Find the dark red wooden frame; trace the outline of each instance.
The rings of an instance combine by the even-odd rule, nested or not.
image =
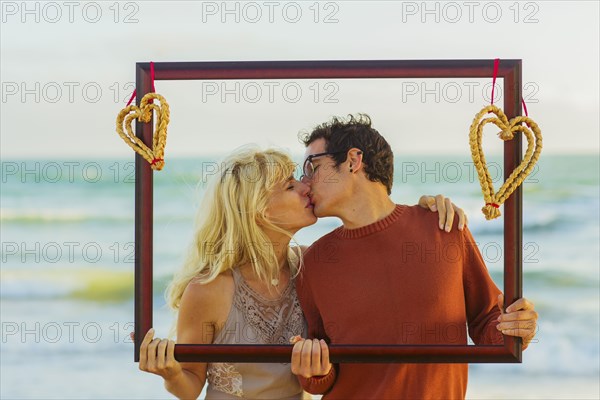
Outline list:
[[[154,62],[155,80],[293,79],[358,78],[493,78],[494,60],[378,60],[374,61],[272,61],[248,62]],[[399,362],[422,363],[510,363],[521,362],[522,347],[520,338],[505,337],[503,345],[468,346],[442,345],[330,345],[331,362],[359,362],[378,363]],[[141,340],[152,326],[153,294],[153,175],[149,163],[136,153],[135,213],[135,362],[139,361],[139,352]],[[290,362],[292,347],[283,345],[210,345],[178,344],[174,350],[178,361],[228,362]],[[522,191],[520,186],[504,204],[504,292],[507,305],[522,297]],[[503,78],[504,94],[504,111],[509,119],[521,114],[522,82],[521,60],[501,60],[497,77]],[[504,173],[505,180],[522,159],[521,135],[515,135],[515,139],[504,143]],[[151,92],[150,63],[136,63],[137,105],[144,94]],[[153,123],[136,123],[136,135],[148,145],[152,143]]]

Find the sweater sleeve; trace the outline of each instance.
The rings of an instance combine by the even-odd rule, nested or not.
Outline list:
[[[497,297],[501,292],[495,284],[489,274],[482,256],[470,231],[465,227],[462,234],[464,255],[463,272],[466,312],[467,317],[469,334],[473,341],[476,345],[495,344],[503,344],[503,336],[496,328],[498,323],[497,319],[501,314],[497,304]]]
[[[299,381],[304,390],[311,394],[324,394],[330,390],[335,382],[337,375],[337,365],[332,365],[332,367],[327,375],[323,376],[314,376],[310,378],[306,378],[298,376]]]
[[[296,281],[296,287],[299,301],[308,324],[308,338],[324,339],[329,344],[331,340],[327,337],[320,313],[315,303],[309,281],[302,272]],[[323,394],[327,392],[332,388],[337,376],[337,366],[333,365],[328,374],[324,376],[317,376],[309,378],[298,376],[298,379],[304,390],[312,394]]]

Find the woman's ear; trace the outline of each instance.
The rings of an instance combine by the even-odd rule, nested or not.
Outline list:
[[[260,227],[266,227],[269,216],[269,212],[268,208],[261,213],[257,213],[255,219],[255,223]]]

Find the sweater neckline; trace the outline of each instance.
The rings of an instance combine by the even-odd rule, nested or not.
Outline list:
[[[399,219],[405,210],[404,206],[396,204],[394,210],[387,216],[382,219],[368,225],[353,229],[349,229],[342,226],[334,230],[333,233],[338,236],[343,238],[354,239],[364,237],[375,233],[384,230]]]

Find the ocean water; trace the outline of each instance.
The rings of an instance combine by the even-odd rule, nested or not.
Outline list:
[[[159,377],[138,372],[128,334],[133,328],[134,166],[132,160],[3,160],[1,173],[0,232],[1,239],[0,304],[2,330],[0,398],[112,398],[170,398]],[[524,354],[522,364],[471,364],[468,398],[599,398],[600,354],[600,192],[598,155],[545,155],[524,185],[523,246],[524,295],[534,302],[540,317],[536,340]],[[155,326],[159,336],[166,336],[173,319],[161,296],[173,271],[180,265],[192,234],[193,220],[206,180],[215,173],[217,156],[198,159],[169,159],[163,171],[155,172],[154,205]],[[496,283],[502,288],[502,220],[486,221],[480,211],[484,200],[470,159],[410,155],[396,160],[393,199],[398,203],[415,204],[421,194],[443,193],[468,212],[470,227]],[[340,224],[337,219],[327,218],[296,234],[298,243],[308,244]],[[496,191],[501,185],[501,161],[492,157],[488,160]]]

